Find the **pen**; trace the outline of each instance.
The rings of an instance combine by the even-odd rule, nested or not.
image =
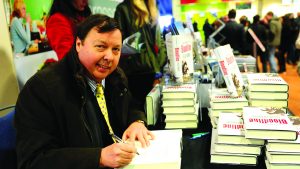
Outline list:
[[[201,137],[206,135],[210,133],[208,132],[204,132],[200,133],[192,134],[192,137],[189,139],[194,139],[201,138]]]
[[[126,142],[125,142],[120,138],[116,135],[115,134],[111,134],[111,135],[117,142],[118,143],[122,143],[126,144]],[[138,154],[140,153],[136,152],[137,155],[140,155]]]

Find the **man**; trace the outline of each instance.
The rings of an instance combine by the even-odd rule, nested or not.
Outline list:
[[[270,41],[269,46],[269,53],[270,71],[272,73],[277,73],[277,62],[276,64],[275,56],[276,48],[280,45],[282,26],[281,22],[280,22],[278,17],[274,16],[273,17],[270,21],[270,30],[273,34],[274,36],[273,40]]]
[[[242,53],[243,51],[243,45],[245,40],[244,29],[242,24],[238,24],[235,20],[236,15],[236,11],[235,9],[231,9],[228,13],[228,17],[229,19],[226,23],[225,27],[224,28],[221,32],[226,38],[222,43],[221,45],[223,45],[230,44],[230,45],[236,53]]]
[[[121,136],[123,133],[123,140],[139,140],[143,146],[149,145],[148,136],[154,137],[147,129],[143,123],[146,119],[144,113],[135,108],[134,104],[127,86],[127,80],[122,71],[117,65],[119,61],[122,42],[121,32],[116,21],[104,15],[99,14],[88,17],[83,23],[79,25],[75,42],[67,55],[61,61],[42,70],[33,76],[24,87],[19,96],[16,107],[15,124],[17,132],[17,143],[18,169],[32,168],[43,169],[63,169],[68,168],[77,169],[108,168],[106,167],[115,168],[124,166],[128,164],[136,154],[136,149],[133,144],[115,143],[111,135],[113,134]],[[100,103],[97,92],[97,97],[96,99],[95,87],[104,84],[104,92],[108,114],[108,122],[103,107],[99,108]]]

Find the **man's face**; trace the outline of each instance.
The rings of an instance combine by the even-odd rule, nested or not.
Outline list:
[[[98,82],[100,82],[116,69],[120,58],[120,52],[122,44],[122,37],[120,30],[116,29],[112,31],[103,33],[98,33],[96,29],[92,28],[84,40],[76,39],[76,49],[78,53],[79,59],[81,63],[87,70],[92,78],[93,78]]]
[[[88,0],[73,0],[73,5],[75,8],[76,9],[79,11],[84,11],[85,8],[88,4]]]

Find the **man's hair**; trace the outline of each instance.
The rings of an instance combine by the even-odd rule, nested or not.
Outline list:
[[[236,10],[235,9],[231,9],[228,13],[228,16],[231,20],[233,17],[233,20],[236,16]]]
[[[260,16],[259,15],[255,15],[253,18],[253,23],[258,23],[260,19]]]
[[[71,18],[75,19],[78,15],[86,17],[90,15],[91,15],[91,11],[88,5],[87,4],[84,10],[85,11],[80,11],[76,10],[72,3],[75,0],[53,0],[53,2],[51,8],[49,12],[49,16],[51,16],[56,13],[61,13],[66,16],[70,18]]]
[[[272,16],[274,16],[274,13],[271,11],[270,10],[267,14],[267,15]]]
[[[116,29],[120,29],[118,22],[112,18],[108,16],[101,14],[96,14],[88,17],[81,23],[78,26],[77,33],[76,35],[79,39],[84,40],[89,32],[94,28],[96,29],[98,33],[110,32]]]

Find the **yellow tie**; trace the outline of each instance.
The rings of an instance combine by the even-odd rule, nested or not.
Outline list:
[[[110,133],[110,135],[113,135],[114,133],[109,121],[108,111],[107,110],[106,103],[104,95],[103,88],[101,84],[97,84],[96,91],[96,96],[98,104],[104,117]],[[112,138],[115,143],[116,143],[116,141],[113,136]]]

